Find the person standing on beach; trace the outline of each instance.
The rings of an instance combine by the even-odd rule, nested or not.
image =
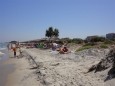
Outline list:
[[[55,51],[58,47],[59,45],[58,44],[54,42],[53,44],[52,42],[52,50]]]
[[[23,57],[21,47],[19,45],[19,56],[17,57],[22,58]]]
[[[12,44],[12,48],[14,53],[14,57],[16,57],[16,44]]]
[[[17,47],[13,48],[14,56],[15,58],[16,56],[16,48]]]

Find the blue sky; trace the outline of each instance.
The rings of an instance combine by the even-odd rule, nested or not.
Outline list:
[[[5,41],[17,40],[19,41],[35,39],[43,38],[45,34],[45,30],[49,28],[51,26],[59,29],[60,35],[59,37],[81,38],[86,38],[86,36],[93,35],[100,35],[102,36],[106,34],[107,33],[115,32],[115,0],[0,0],[0,42]]]

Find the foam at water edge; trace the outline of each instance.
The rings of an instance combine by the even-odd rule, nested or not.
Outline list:
[[[7,48],[0,48],[0,50],[5,50]]]
[[[0,55],[3,55],[5,53],[0,52]]]

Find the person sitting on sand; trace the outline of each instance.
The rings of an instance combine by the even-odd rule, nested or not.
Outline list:
[[[61,48],[60,48],[59,52],[60,54],[64,54],[68,53],[68,50],[66,46],[65,46]]]

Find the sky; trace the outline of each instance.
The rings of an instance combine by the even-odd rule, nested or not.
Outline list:
[[[45,36],[45,31],[50,27],[57,28],[59,31],[59,37],[62,38],[66,37],[75,38],[85,38],[88,36],[95,35],[104,36],[108,33],[114,33],[115,31],[115,0],[0,0],[0,42],[10,41],[14,40],[18,41],[22,41],[35,39],[44,38]]]

